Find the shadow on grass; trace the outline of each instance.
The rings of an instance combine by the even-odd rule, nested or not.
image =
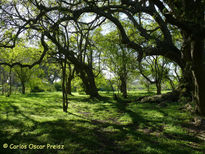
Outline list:
[[[41,150],[18,150],[0,149],[0,153],[53,153],[58,153],[62,152],[69,153],[89,153],[93,154],[100,153],[100,154],[107,153],[115,153],[119,154],[132,153],[137,153],[141,154],[146,153],[174,153],[172,154],[181,153],[179,154],[188,153],[192,153],[193,148],[184,144],[185,143],[177,144],[176,140],[187,141],[201,143],[202,141],[189,135],[174,133],[164,133],[160,136],[158,136],[151,134],[154,131],[163,132],[163,129],[159,123],[163,124],[163,119],[149,119],[139,113],[132,110],[126,102],[122,101],[118,102],[114,102],[108,98],[103,99],[105,100],[98,101],[94,101],[95,103],[99,103],[100,107],[93,112],[92,115],[101,110],[108,110],[108,107],[102,105],[105,103],[110,103],[110,107],[115,108],[119,113],[128,115],[132,119],[132,123],[124,124],[117,122],[112,122],[105,120],[94,119],[71,112],[68,112],[67,116],[71,115],[75,117],[75,119],[65,120],[67,119],[49,120],[43,121],[41,122],[37,121],[26,114],[27,112],[16,106],[10,103],[8,108],[4,108],[4,112],[9,114],[6,119],[0,118],[0,123],[4,124],[0,130],[1,139],[0,140],[1,146],[3,143],[14,144],[40,144],[44,145],[48,144],[52,144],[56,145],[61,144],[66,145],[64,150],[47,149]],[[163,110],[159,108],[154,108],[146,104],[138,110],[146,110],[148,111],[155,110],[161,113],[165,116],[168,114]],[[71,101],[78,102],[87,102],[87,98],[74,96],[75,97],[71,97]],[[41,104],[39,104],[39,108],[34,108],[34,113],[38,113],[38,109],[48,107]],[[143,130],[149,129],[152,132],[140,131],[138,129],[140,124],[143,124]],[[175,125],[178,121],[175,122],[167,120],[166,122]],[[54,105],[50,108],[58,109],[60,107]],[[47,96],[39,96],[28,96],[31,97],[49,97]],[[14,117],[21,117],[21,119],[11,119]],[[12,135],[10,129],[13,129]]]
[[[176,145],[168,143],[165,143],[158,141],[157,137],[150,135],[133,131],[128,125],[128,127],[121,125],[103,122],[97,121],[75,120],[60,120],[37,123],[35,130],[29,130],[27,133],[26,130],[22,130],[13,134],[12,137],[6,140],[4,138],[4,142],[8,143],[19,144],[27,143],[38,144],[62,144],[66,146],[64,150],[68,153],[120,153],[147,153],[146,147],[150,147],[150,149],[157,149],[161,152],[168,153],[189,153],[189,151],[182,148],[183,145]],[[15,151],[16,153],[24,151],[31,153],[58,153],[60,150],[53,150],[45,149],[43,150],[23,150]],[[131,142],[127,144],[121,144],[130,138],[136,139],[136,142]],[[111,127],[117,130],[116,132],[102,130],[108,127]],[[36,134],[29,133],[29,132],[38,130]],[[4,150],[1,152],[12,152],[12,150]],[[92,127],[86,127],[89,123]],[[23,125],[20,127],[24,128],[27,127]],[[15,127],[20,126],[15,123]]]

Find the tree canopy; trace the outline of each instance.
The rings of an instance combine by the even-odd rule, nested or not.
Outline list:
[[[129,0],[96,0],[92,1],[88,0],[64,0],[60,1],[56,0],[21,0],[17,1],[13,0],[4,0],[0,2],[0,22],[1,28],[0,43],[1,51],[7,48],[14,49],[20,44],[22,39],[26,41],[25,45],[29,44],[31,48],[39,47],[40,57],[29,64],[21,61],[16,61],[6,62],[1,60],[0,64],[9,66],[11,68],[17,65],[31,68],[42,61],[44,57],[51,47],[49,41],[55,49],[56,57],[60,55],[62,59],[66,59],[75,66],[77,72],[83,81],[87,93],[93,96],[98,96],[97,89],[95,82],[95,73],[94,69],[98,65],[94,66],[95,56],[100,57],[99,50],[96,48],[93,35],[96,28],[111,25],[119,32],[119,44],[125,48],[134,50],[137,54],[137,61],[141,62],[144,57],[161,55],[180,66],[182,70],[182,79],[179,91],[193,94],[193,100],[197,105],[197,109],[200,114],[205,115],[205,83],[204,79],[205,73],[205,60],[204,39],[205,35],[204,18],[204,11],[205,1],[203,0]]]

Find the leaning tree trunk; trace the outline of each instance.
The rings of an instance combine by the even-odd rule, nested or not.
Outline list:
[[[84,69],[79,68],[78,71],[80,74],[80,78],[82,79],[85,91],[85,92],[88,96],[89,94],[91,98],[99,98],[100,96],[98,92],[98,90],[95,83],[95,77],[93,72],[92,69],[86,68],[84,66]]]

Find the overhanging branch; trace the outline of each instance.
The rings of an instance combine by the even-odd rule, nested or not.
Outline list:
[[[30,69],[36,65],[41,63],[46,54],[46,53],[48,50],[48,46],[45,41],[44,38],[44,34],[42,34],[41,39],[41,43],[44,49],[42,55],[41,53],[41,57],[39,58],[40,59],[31,64],[23,64],[19,62],[12,63],[12,64],[4,62],[1,62],[0,65],[10,66],[8,67],[13,68],[14,66],[27,67]]]

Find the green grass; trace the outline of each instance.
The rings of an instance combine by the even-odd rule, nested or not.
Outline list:
[[[44,153],[55,153],[64,154],[74,153],[72,154],[80,153],[87,154],[91,153],[96,154],[111,153],[124,154],[131,153],[135,154],[157,153],[165,154],[202,153],[205,151],[205,146],[204,141],[188,131],[191,126],[190,121],[193,117],[190,113],[180,110],[183,104],[175,102],[169,104],[165,107],[161,107],[157,104],[145,103],[141,103],[134,101],[136,97],[131,95],[129,99],[118,102],[112,99],[111,94],[101,93],[105,97],[101,100],[90,100],[88,96],[75,94],[69,98],[69,106],[68,113],[62,112],[62,100],[61,93],[57,92],[49,93],[39,93],[23,95],[13,95],[9,97],[0,96],[0,121],[1,125],[0,130],[0,153],[4,154],[9,153]],[[44,148],[43,150],[29,149],[24,150],[19,148],[11,150],[10,148],[5,149],[2,147],[4,143],[19,145],[28,145],[32,144],[37,145],[65,145],[64,150],[50,149]],[[130,104],[125,102],[131,100]]]

